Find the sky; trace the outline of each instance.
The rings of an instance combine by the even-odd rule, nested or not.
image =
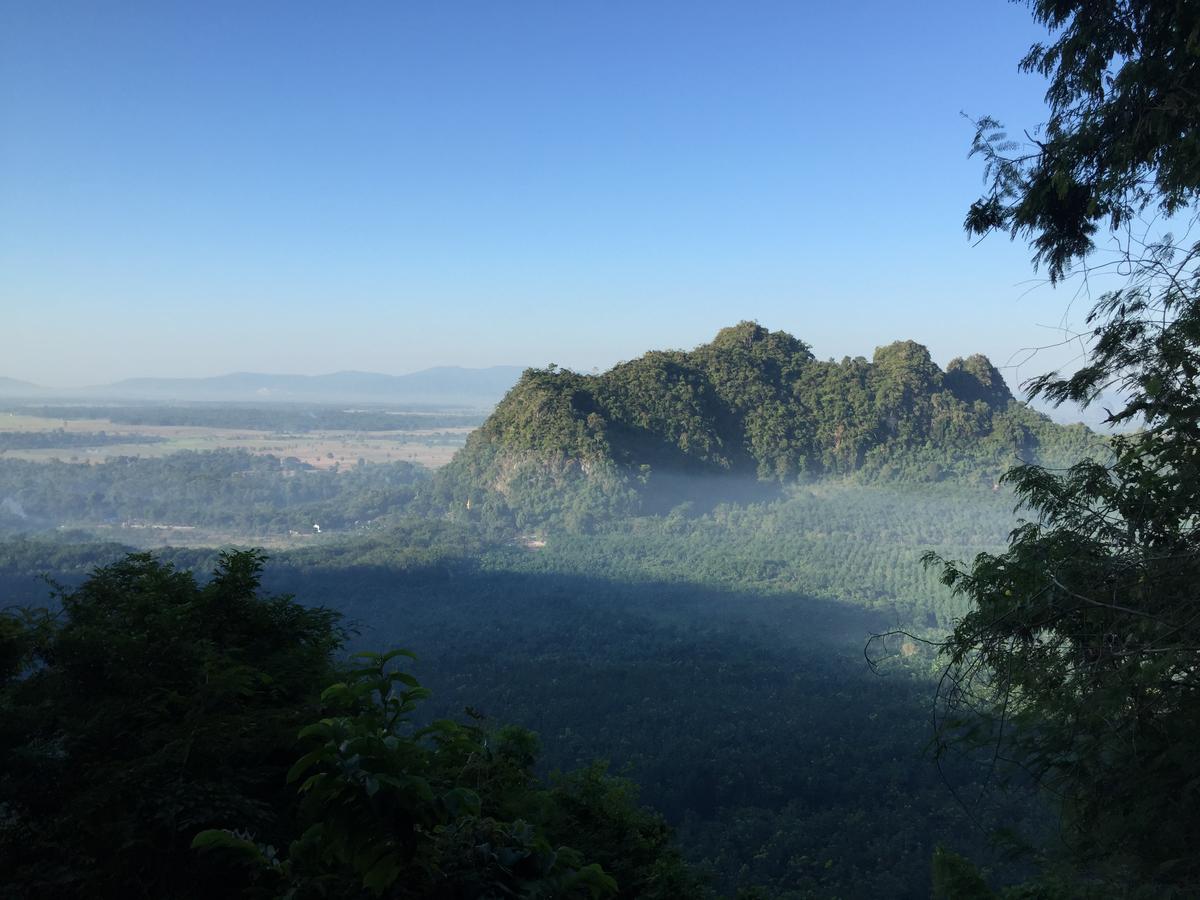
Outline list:
[[[1041,33],[1024,5],[997,0],[898,2],[549,2],[163,3],[0,0],[0,374],[61,388],[139,376],[201,376],[239,370],[315,374],[347,369],[402,373],[436,365],[557,364],[588,372],[655,348],[693,347],[745,318],[800,336],[821,358],[864,355],[895,339],[917,339],[944,365],[953,356],[984,351],[1000,366],[1020,362],[1022,348],[1056,341],[1072,289],[1037,287],[1026,247],[993,237],[974,247],[962,230],[963,215],[983,187],[981,162],[966,157],[973,129],[963,115],[991,114],[1020,128],[1044,119],[1041,78],[1017,72],[1017,61]],[[1045,354],[1005,373],[1011,382],[1060,363]]]

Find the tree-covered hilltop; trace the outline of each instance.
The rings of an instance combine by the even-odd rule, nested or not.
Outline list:
[[[640,511],[656,511],[689,499],[687,486],[695,476],[723,476],[722,485],[747,487],[824,476],[934,481],[949,477],[992,484],[1013,461],[1065,464],[1102,447],[1098,439],[1082,426],[1061,427],[1014,399],[1001,374],[984,355],[953,360],[943,372],[922,345],[905,340],[877,349],[872,359],[818,360],[800,339],[747,321],[721,330],[712,342],[688,351],[653,351],[596,376],[555,368],[529,369],[441,476],[441,490],[459,509],[477,509],[482,516],[513,517],[520,526],[558,517],[574,526]]]

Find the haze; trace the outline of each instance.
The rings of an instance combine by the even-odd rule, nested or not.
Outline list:
[[[118,897],[557,898],[564,900],[797,900],[817,897],[964,900],[1200,897],[1200,596],[1200,377],[1200,0],[1086,0],[825,4],[754,0],[387,4],[70,2],[0,3],[0,895],[58,900]]]
[[[958,225],[980,185],[978,163],[965,158],[971,130],[960,111],[1038,122],[1043,84],[1014,72],[1015,61],[1038,33],[1024,9],[1004,3],[823,6],[770,3],[532,4],[515,11],[484,3],[359,6],[356,11],[289,4],[6,4],[0,13],[0,278],[4,375],[53,386],[79,386],[138,376],[198,376],[245,370],[313,374],[349,369],[401,374],[434,365],[558,364],[590,371],[657,346],[694,347],[729,322],[754,318],[803,337],[821,357],[864,354],[899,337],[921,340],[940,364],[961,353],[984,352],[1003,367],[1021,347],[1052,342],[1070,292],[1026,294],[1030,275],[1025,249],[994,240],[972,249]],[[1035,372],[1004,370],[1010,382]]]

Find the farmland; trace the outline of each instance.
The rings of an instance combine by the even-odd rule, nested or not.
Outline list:
[[[459,411],[404,411],[396,417],[405,427],[392,430],[337,428],[307,430],[225,427],[201,424],[129,424],[108,418],[103,407],[96,407],[92,416],[83,417],[73,408],[70,418],[51,417],[43,407],[34,414],[17,409],[0,413],[0,436],[38,435],[40,445],[11,448],[0,442],[0,457],[44,462],[54,460],[84,464],[101,462],[120,457],[163,457],[182,450],[242,449],[256,454],[292,458],[320,469],[342,469],[363,462],[378,463],[404,461],[435,469],[447,464],[473,427]]]

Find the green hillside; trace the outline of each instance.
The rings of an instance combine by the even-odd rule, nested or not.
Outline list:
[[[619,515],[665,511],[680,503],[739,496],[758,497],[791,481],[830,477],[916,481],[964,480],[989,486],[1018,459],[1057,466],[1103,449],[1100,440],[1083,426],[1059,426],[1015,399],[998,370],[983,355],[956,359],[941,371],[923,345],[904,340],[877,349],[872,359],[817,360],[804,342],[782,331],[771,332],[751,321],[720,330],[712,342],[688,351],[653,351],[596,376],[554,368],[528,370],[440,477],[440,491],[454,507],[475,517],[511,518],[521,527],[556,521],[578,528]]]

